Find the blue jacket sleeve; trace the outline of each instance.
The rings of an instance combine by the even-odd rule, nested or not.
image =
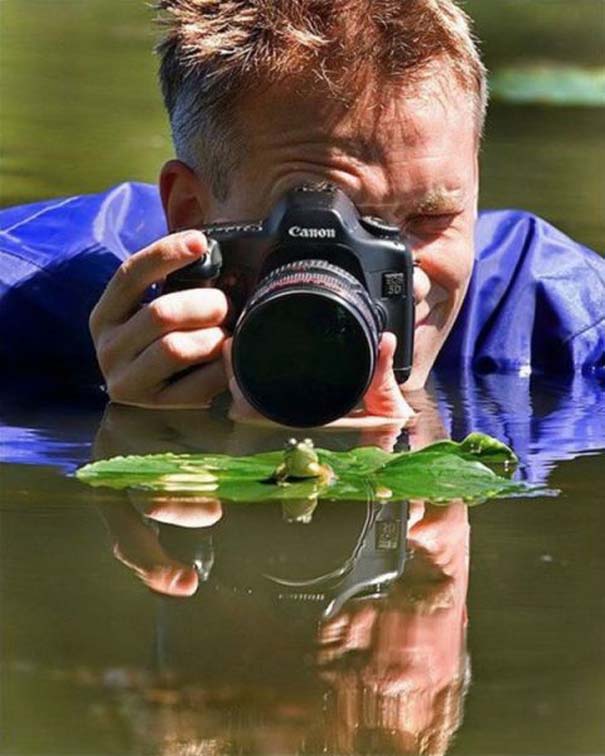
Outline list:
[[[89,315],[111,276],[123,259],[165,233],[165,224],[156,188],[127,182],[102,194],[72,197],[5,210],[0,213],[0,358],[3,374],[33,372],[39,376],[58,377],[71,384],[95,383],[101,379],[88,329]]]
[[[476,240],[477,253],[475,267],[463,308],[440,356],[437,366],[440,370],[470,366],[477,373],[511,372],[521,374],[563,375],[580,371],[605,373],[605,260],[593,252],[571,240],[548,223],[528,213],[517,211],[495,211],[482,214],[477,225]]]

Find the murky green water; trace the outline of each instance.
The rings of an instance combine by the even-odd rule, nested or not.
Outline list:
[[[167,127],[155,81],[155,60],[150,52],[155,36],[149,21],[153,15],[143,2],[128,0],[27,0],[4,0],[0,5],[0,97],[2,160],[0,171],[0,205],[11,205],[44,197],[98,191],[127,179],[155,182],[162,162],[172,155]],[[490,116],[483,162],[482,207],[521,207],[543,215],[586,244],[603,252],[603,173],[594,167],[605,165],[605,109],[552,108],[495,106]],[[551,61],[590,66],[603,66],[605,43],[605,7],[602,0],[575,0],[573,4],[559,0],[501,0],[496,4],[473,0],[465,4],[477,20],[479,33],[485,40],[486,63],[495,70],[506,64]]]
[[[358,549],[368,508],[359,504],[320,504],[311,525],[286,525],[279,504],[217,507],[205,500],[159,500],[87,488],[50,466],[4,465],[1,522],[3,649],[3,753],[61,754],[414,753],[412,733],[435,738],[459,726],[451,754],[592,754],[602,752],[604,573],[603,455],[594,454],[558,464],[548,479],[561,496],[491,502],[470,511],[470,566],[467,511],[461,504],[439,509],[411,502],[400,558],[406,557],[403,576],[378,596],[353,599],[330,621],[321,616],[347,587],[342,579],[318,580],[349,563],[349,585],[379,576],[389,565],[370,560]],[[278,447],[285,434],[260,432],[196,413],[153,413],[118,407],[101,419],[101,412],[47,411],[43,415],[4,405],[3,417],[30,429],[21,435],[22,450],[45,450],[47,460],[68,465],[89,456],[94,433],[99,455],[163,449],[208,449],[235,452]],[[188,592],[191,582],[173,583],[178,567],[196,561],[204,580],[192,598],[167,597],[149,591],[145,583],[165,592]],[[324,434],[319,441],[336,449],[360,443],[357,433]],[[546,415],[550,427],[569,419],[555,410]],[[301,584],[280,585],[266,575]],[[594,427],[605,427],[603,407]]]
[[[400,513],[402,577],[379,595],[355,599],[333,620],[322,615],[345,584],[337,579],[307,583],[347,566],[350,582],[370,574],[377,583],[384,565],[354,559],[368,513],[367,506],[322,505],[310,526],[285,525],[279,506],[221,507],[205,502],[162,502],[90,490],[66,474],[94,454],[109,454],[174,449],[248,453],[278,447],[287,435],[232,425],[221,413],[147,413],[131,409],[104,413],[98,402],[57,405],[45,399],[23,402],[4,394],[0,410],[8,464],[1,466],[0,541],[1,680],[0,701],[0,752],[7,754],[171,754],[417,753],[417,735],[436,752],[481,756],[501,754],[595,754],[605,752],[604,565],[605,407],[592,405],[576,387],[512,385],[497,379],[491,385],[452,391],[435,390],[455,436],[481,420],[523,452],[526,477],[544,479],[560,496],[492,502],[467,513],[460,505],[438,511],[414,502]],[[0,1],[1,45],[2,205],[103,188],[124,179],[153,180],[170,149],[154,77],[145,5],[115,0]],[[602,251],[605,109],[497,106],[491,111],[483,157],[483,206],[519,206],[540,213],[581,241]],[[605,37],[602,0],[536,2],[468,3],[487,39],[486,54],[493,67],[528,57],[600,65]],[[179,566],[198,562],[200,587],[192,598],[165,597],[147,588],[184,592],[192,583],[171,583]],[[333,449],[373,441],[352,432],[326,435],[319,440]],[[503,396],[516,399],[528,392],[515,411],[502,413]],[[284,586],[266,578],[268,574],[306,585]],[[571,442],[580,427],[587,428],[583,445]]]

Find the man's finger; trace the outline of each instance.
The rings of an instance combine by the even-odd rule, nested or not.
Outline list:
[[[188,331],[222,325],[227,315],[229,307],[225,294],[219,289],[209,288],[207,289],[194,289],[170,293],[159,297],[139,310],[125,323],[113,331],[110,337],[98,346],[98,357],[102,368],[107,374],[120,365],[129,363],[157,339],[173,331]]]
[[[165,388],[170,378],[190,367],[212,362],[220,355],[225,334],[222,328],[211,328],[192,331],[170,333],[157,340],[131,363],[108,380],[108,390],[112,400],[124,403],[132,403],[130,393],[136,387],[137,398],[155,395]]]
[[[216,360],[195,370],[161,390],[156,396],[155,407],[181,409],[186,408],[207,408],[215,397],[227,390],[227,381],[223,364],[221,360]]]
[[[165,237],[125,260],[111,279],[90,317],[90,328],[94,341],[98,339],[105,327],[125,322],[136,310],[144,293],[150,285],[164,279],[167,275],[192,262],[207,251],[207,243],[204,235],[201,231],[190,230]]]
[[[368,414],[376,416],[404,419],[409,419],[414,413],[405,400],[393,373],[393,360],[397,343],[395,335],[389,332],[385,332],[381,339],[377,364],[373,379],[364,398],[364,404]]]

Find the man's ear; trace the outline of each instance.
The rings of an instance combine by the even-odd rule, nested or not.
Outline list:
[[[209,188],[197,174],[182,161],[174,159],[167,162],[163,167],[160,174],[159,183],[160,193],[169,233],[202,226],[207,220],[211,203],[211,196]]]

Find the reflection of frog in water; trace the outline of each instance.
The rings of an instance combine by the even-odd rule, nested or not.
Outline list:
[[[318,478],[320,484],[329,484],[335,476],[330,466],[320,463],[312,440],[307,438],[300,442],[292,437],[286,444],[283,461],[274,472],[272,478],[279,485],[287,485],[288,479]]]
[[[271,480],[281,486],[288,486],[291,482],[305,480],[313,480],[313,487],[305,498],[286,499],[282,502],[284,519],[288,522],[308,524],[317,505],[320,487],[331,483],[335,476],[331,467],[325,464],[321,464],[312,440],[307,438],[300,442],[292,438],[286,443],[283,460],[273,473]]]

